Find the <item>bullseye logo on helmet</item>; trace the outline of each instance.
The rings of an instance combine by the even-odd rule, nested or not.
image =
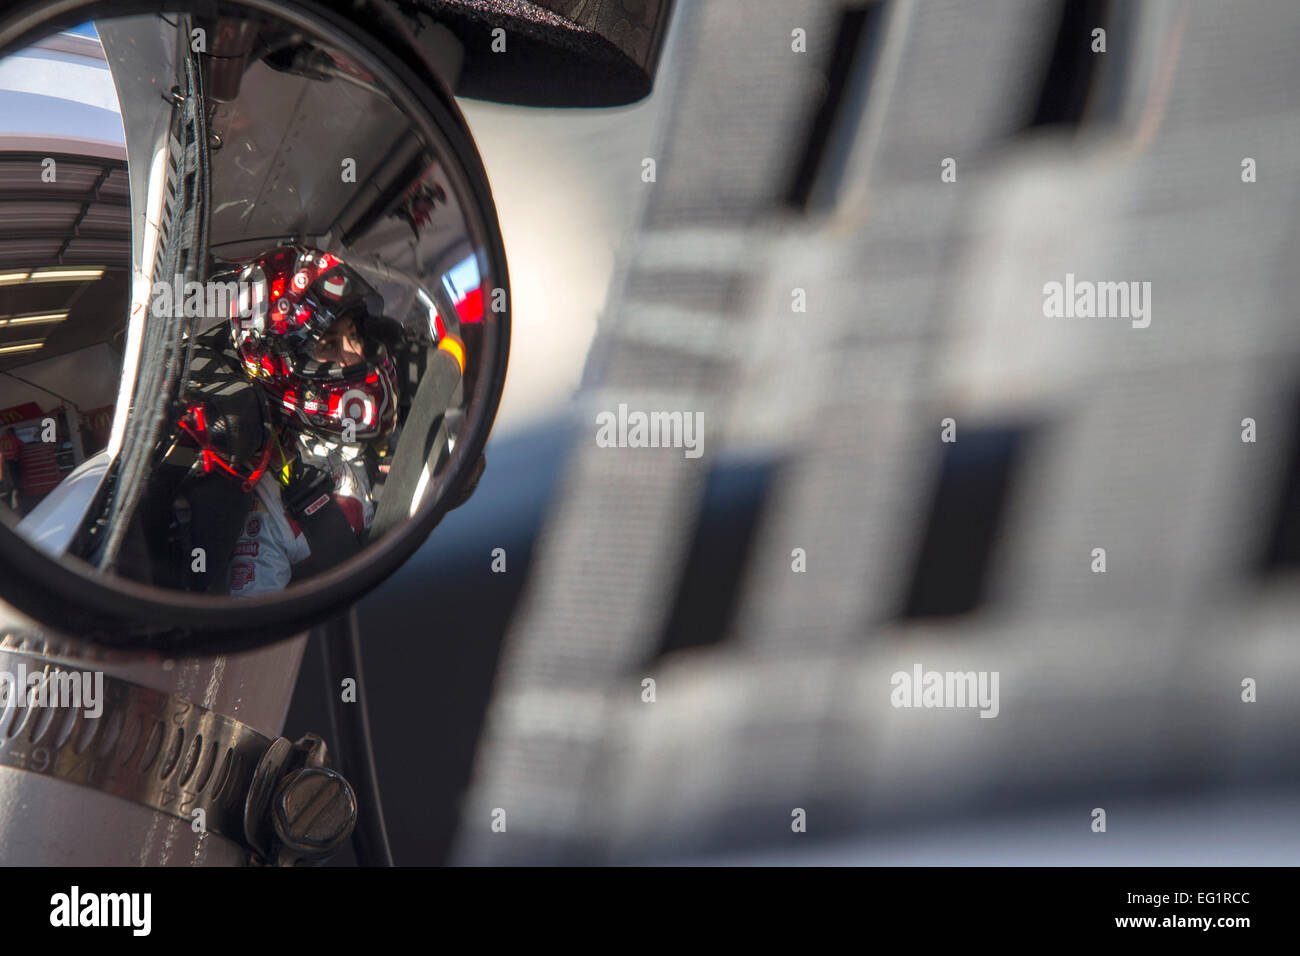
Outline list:
[[[306,271],[298,271],[293,278],[293,285],[296,290],[301,291],[306,289],[309,283],[309,277]]]
[[[359,389],[350,389],[341,396],[339,406],[341,418],[369,427],[377,421],[376,404],[372,396]]]
[[[396,398],[393,386],[391,364],[385,359],[377,369],[363,380],[346,386],[326,387],[323,392],[313,393],[311,401],[302,401],[297,408],[298,417],[306,424],[329,433],[342,433],[348,441],[372,439],[388,432],[393,426],[396,416]]]

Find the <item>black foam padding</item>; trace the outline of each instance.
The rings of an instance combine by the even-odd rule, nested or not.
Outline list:
[[[199,335],[196,340],[187,397],[204,402],[209,441],[216,451],[229,460],[246,463],[255,459],[262,449],[265,439],[261,406],[255,386],[237,365],[233,355],[226,328],[222,325]]]
[[[465,59],[456,95],[519,105],[553,107],[590,107],[622,105],[638,101],[651,91],[674,0],[465,0],[406,0],[398,5],[428,14],[458,36],[465,48]],[[498,27],[506,31],[506,52],[492,52],[493,30]]]
[[[190,589],[216,594],[228,594],[227,575],[236,544],[253,501],[252,493],[243,491],[240,481],[222,473],[195,477],[184,488],[191,510],[191,546],[204,548],[207,558],[205,572],[201,575],[190,572]],[[188,555],[182,555],[182,567],[189,568]]]

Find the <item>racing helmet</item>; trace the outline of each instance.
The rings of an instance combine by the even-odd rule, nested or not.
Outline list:
[[[238,277],[238,295],[232,300],[230,321],[234,348],[245,373],[269,393],[275,406],[292,422],[318,435],[367,441],[388,435],[396,424],[398,395],[395,365],[375,326],[384,321],[382,296],[354,270],[333,254],[298,246],[284,246],[249,261]],[[334,323],[351,318],[364,347],[364,359],[354,364],[316,360],[324,336]]]

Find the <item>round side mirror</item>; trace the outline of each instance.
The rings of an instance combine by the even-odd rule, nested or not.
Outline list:
[[[507,261],[482,160],[447,85],[459,64],[454,42],[415,46],[399,22],[379,19],[362,30],[319,4],[278,0],[128,3],[21,1],[0,15],[0,74],[23,79],[0,87],[0,331],[0,598],[52,628],[100,642],[194,653],[237,650],[297,633],[349,606],[410,558],[445,513],[472,494],[504,383],[510,335]]]

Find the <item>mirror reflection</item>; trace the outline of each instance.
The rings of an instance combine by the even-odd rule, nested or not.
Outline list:
[[[484,461],[468,462],[470,479],[452,494],[445,481],[469,431],[490,418],[501,376],[492,366],[504,311],[504,266],[487,258],[484,223],[458,156],[417,127],[380,80],[336,46],[272,17],[222,4],[220,18],[177,14],[100,21],[44,39],[0,62],[0,506],[34,547],[107,573],[171,589],[244,597],[271,593],[349,560],[438,500],[456,507],[471,494]]]

